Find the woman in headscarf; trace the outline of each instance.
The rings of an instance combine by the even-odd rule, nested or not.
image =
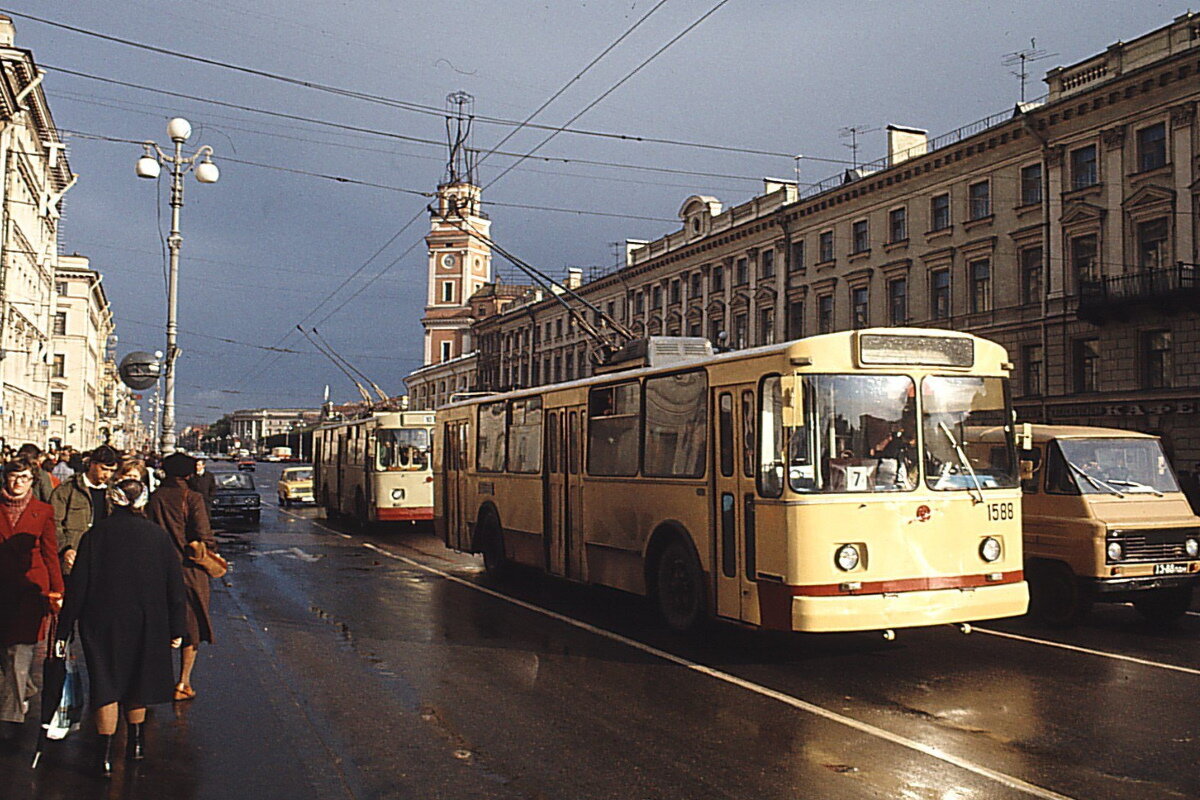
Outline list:
[[[169,535],[162,528],[135,513],[147,503],[147,488],[137,480],[128,478],[109,486],[108,494],[114,513],[93,527],[83,536],[69,580],[67,598],[59,623],[59,648],[77,620],[89,674],[90,697],[103,747],[102,772],[106,778],[112,773],[112,741],[118,725],[119,706],[124,706],[128,732],[126,757],[137,761],[144,757],[144,725],[147,705],[173,700],[173,669],[171,649],[180,647],[185,629],[185,595],[178,557]]]
[[[160,485],[152,494],[147,509],[147,517],[165,529],[172,537],[181,566],[187,595],[186,614],[186,630],[180,661],[180,675],[175,687],[174,700],[192,700],[197,695],[190,682],[200,642],[213,642],[211,618],[209,612],[211,589],[209,575],[188,557],[188,542],[199,540],[203,542],[208,550],[216,552],[216,542],[211,530],[207,509],[202,495],[190,489],[185,480],[195,472],[195,459],[183,453],[174,453],[163,460],[162,466],[166,476]]]
[[[0,718],[5,737],[16,736],[16,729],[25,719],[30,699],[39,689],[40,671],[34,667],[37,646],[47,635],[51,615],[62,601],[63,581],[59,563],[53,509],[33,496],[36,464],[29,460],[16,458],[3,465],[3,485],[0,489]]]

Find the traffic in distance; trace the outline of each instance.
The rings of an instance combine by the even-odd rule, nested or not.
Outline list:
[[[1129,601],[1151,622],[1168,622],[1187,612],[1200,568],[1200,529],[1157,438],[1129,431],[1022,424],[1015,420],[1008,383],[1011,367],[1003,347],[968,333],[907,328],[839,332],[755,349],[713,354],[708,341],[653,336],[634,358],[599,369],[591,378],[511,392],[461,397],[434,412],[390,412],[322,424],[314,433],[314,465],[286,469],[276,489],[280,504],[313,503],[360,524],[431,522],[447,548],[482,555],[486,572],[512,580],[535,572],[646,596],[668,627],[688,631],[713,618],[765,629],[812,632],[879,631],[889,639],[901,628],[953,623],[968,633],[972,622],[1032,613],[1049,625],[1072,625],[1097,601]]]

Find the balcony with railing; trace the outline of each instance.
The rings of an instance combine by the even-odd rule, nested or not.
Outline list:
[[[1180,262],[1172,266],[1148,269],[1135,272],[1082,281],[1079,288],[1078,318],[1097,324],[1128,319],[1139,311],[1151,306],[1158,310],[1170,313],[1196,308],[1196,303],[1200,298],[1200,268],[1195,264]]]

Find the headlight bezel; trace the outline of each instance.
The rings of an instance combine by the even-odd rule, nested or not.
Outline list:
[[[1125,556],[1123,543],[1117,540],[1110,540],[1106,545],[1106,557],[1109,562],[1121,562]]]
[[[999,540],[993,536],[986,536],[980,542],[978,550],[979,555],[983,561],[990,564],[1000,560],[1003,554],[1003,548]]]
[[[847,543],[841,545],[835,550],[834,561],[836,567],[844,572],[850,572],[858,568],[862,562],[862,555],[855,544]],[[844,558],[846,563],[842,562]]]

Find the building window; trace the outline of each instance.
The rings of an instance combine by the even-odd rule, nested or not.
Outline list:
[[[444,362],[449,360],[452,356],[453,343],[450,341],[442,341],[440,344],[440,360]]]
[[[869,326],[869,292],[866,286],[856,287],[851,289],[852,325],[853,329],[861,329]]]
[[[700,321],[694,321],[688,324],[688,335],[691,337],[698,337],[702,336],[702,326]]]
[[[968,187],[969,197],[969,219],[974,220],[982,219],[991,215],[990,196],[990,184],[987,180],[972,184]]]
[[[561,339],[563,335],[563,318],[558,318],[555,322],[555,339]]]
[[[938,231],[948,229],[951,225],[951,220],[950,195],[948,193],[935,196],[931,199],[931,231]]]
[[[1025,395],[1030,396],[1042,395],[1043,391],[1042,375],[1043,371],[1043,350],[1042,345],[1027,345],[1022,347],[1023,390]]]
[[[1042,166],[1040,163],[1027,166],[1020,170],[1021,205],[1033,205],[1042,203]]]
[[[1165,124],[1159,123],[1137,130],[1137,154],[1139,171],[1145,171],[1164,166],[1167,162],[1166,139]]]
[[[446,303],[450,303],[454,302],[454,282],[446,281],[442,283],[442,302]]]
[[[1043,279],[1042,246],[1035,246],[1022,249],[1019,254],[1019,259],[1021,271],[1021,296],[1023,304],[1037,304],[1042,301],[1044,292]]]
[[[736,349],[741,349],[749,346],[748,335],[748,325],[747,314],[743,313],[739,313],[734,316],[733,334],[733,347]]]
[[[951,314],[951,294],[950,273],[949,269],[940,269],[932,272],[930,277],[931,285],[931,311],[933,319],[948,319]]]
[[[65,377],[65,354],[54,354],[51,366],[51,377],[60,378]]]
[[[576,377],[575,372],[575,364],[573,351],[565,354],[565,380],[572,380]]]
[[[633,313],[636,315],[643,315],[645,310],[645,301],[643,292],[639,291],[634,294],[633,301]]]
[[[670,304],[680,304],[682,297],[682,283],[680,279],[673,279],[670,284]]]
[[[724,281],[724,273],[722,265],[714,265],[712,271],[710,292],[723,292],[725,288]]]
[[[1089,145],[1075,150],[1070,153],[1071,183],[1072,189],[1080,189],[1095,185],[1098,181],[1097,149],[1095,145]]]
[[[722,348],[726,347],[727,334],[724,329],[724,319],[720,316],[714,316],[709,323],[709,341],[715,347]]]
[[[829,333],[834,331],[834,298],[832,294],[827,294],[819,297],[817,301],[818,307],[818,333]]]
[[[1097,259],[1098,251],[1097,238],[1095,233],[1071,238],[1071,261],[1076,290],[1085,282],[1098,280],[1099,274]]]
[[[803,239],[791,242],[790,251],[790,261],[788,267],[790,271],[797,272],[802,272],[806,269],[805,258],[805,241]]]
[[[54,335],[65,335],[67,332],[67,312],[63,311],[55,313],[52,331]]]
[[[762,345],[772,344],[776,342],[774,327],[774,309],[770,308],[765,308],[760,310],[759,315],[759,328],[757,340],[757,344]]]
[[[1168,226],[1166,217],[1137,224],[1137,247],[1138,265],[1140,269],[1155,269],[1167,266],[1168,262]]]
[[[1149,389],[1170,388],[1173,383],[1172,332],[1168,330],[1158,330],[1142,333],[1143,387]]]
[[[833,231],[824,231],[819,234],[819,261],[822,263],[834,261],[834,238]]]
[[[788,305],[787,334],[788,339],[797,339],[803,337],[804,333],[804,305],[802,301],[793,302]]]
[[[50,393],[50,414],[56,416],[61,416],[64,412],[64,393],[61,391],[54,391]]]
[[[895,243],[902,242],[908,239],[906,208],[902,207],[889,211],[889,243]]]
[[[703,277],[701,272],[698,270],[690,275],[690,284],[689,299],[697,299],[701,298],[703,293],[702,282]]]
[[[990,311],[992,306],[991,295],[990,261],[986,259],[972,261],[969,268],[971,277],[971,312],[976,313]]]
[[[852,252],[856,254],[861,253],[869,252],[870,248],[868,219],[855,221],[852,225]]]
[[[774,256],[775,254],[773,249],[766,249],[761,254],[761,275],[765,278],[773,277],[775,273]]]
[[[651,306],[652,310],[657,310],[662,308],[662,287],[657,284],[651,287]]]
[[[902,277],[891,280],[888,284],[889,308],[889,323],[895,326],[906,325],[908,320],[907,299],[907,279]]]
[[[749,283],[748,266],[748,259],[743,257],[736,260],[735,265],[735,285],[741,286]]]
[[[1096,392],[1100,390],[1100,373],[1101,361],[1099,347],[1099,340],[1095,338],[1078,339],[1073,343],[1074,369],[1074,391],[1078,393]]]
[[[64,281],[56,281],[55,284],[55,291],[58,296],[68,296],[68,283]]]

